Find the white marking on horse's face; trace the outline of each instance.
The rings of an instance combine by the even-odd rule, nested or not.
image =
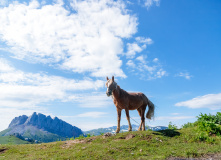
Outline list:
[[[107,89],[106,93],[108,97],[112,94],[112,89],[109,88],[111,88],[113,83],[111,79],[106,82]]]

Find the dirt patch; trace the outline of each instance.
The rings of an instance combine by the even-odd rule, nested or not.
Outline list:
[[[168,160],[221,160],[221,153],[216,153],[214,154],[206,154],[198,158],[184,158],[172,157],[166,159]]]
[[[7,149],[5,148],[1,148],[0,150],[0,154],[4,153]]]
[[[117,141],[124,139],[127,140],[131,139],[135,137],[135,135],[131,134],[129,134],[125,137],[120,137],[114,140]]]
[[[68,148],[73,145],[75,144],[84,143],[91,143],[94,139],[95,141],[96,137],[92,137],[88,139],[82,139],[70,140],[65,142],[64,145],[60,146],[63,148]]]
[[[127,140],[131,139],[135,137],[136,136],[132,134],[128,134],[125,138]]]

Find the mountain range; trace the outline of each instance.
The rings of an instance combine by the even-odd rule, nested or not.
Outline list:
[[[88,135],[87,134],[93,135],[97,136],[95,135],[100,135],[107,132],[115,133],[115,131],[117,128],[117,126],[111,126],[113,127],[105,128],[100,128],[87,131],[84,131],[84,134]],[[156,131],[168,129],[168,127],[163,126],[159,126],[153,127],[147,126],[149,127],[145,128],[153,131]],[[127,132],[128,130],[128,125],[122,125],[121,127],[121,131],[119,132]],[[139,127],[138,125],[132,124],[132,131],[137,131]]]
[[[82,130],[56,117],[52,119],[50,116],[46,116],[40,113],[38,113],[38,115],[35,111],[31,116],[21,115],[23,116],[16,117],[12,120],[7,129],[0,132],[0,136],[7,136],[14,135],[17,137],[21,139],[36,140],[42,142],[50,142],[60,140],[64,140],[67,138],[77,137],[83,134]]]

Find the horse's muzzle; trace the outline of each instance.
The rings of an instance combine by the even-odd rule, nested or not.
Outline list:
[[[111,96],[111,92],[106,92],[106,94],[108,97]]]

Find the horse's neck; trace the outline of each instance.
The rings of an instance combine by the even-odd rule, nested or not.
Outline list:
[[[121,90],[120,86],[116,86],[118,87],[113,91],[113,96],[115,100],[119,100],[121,94]]]

